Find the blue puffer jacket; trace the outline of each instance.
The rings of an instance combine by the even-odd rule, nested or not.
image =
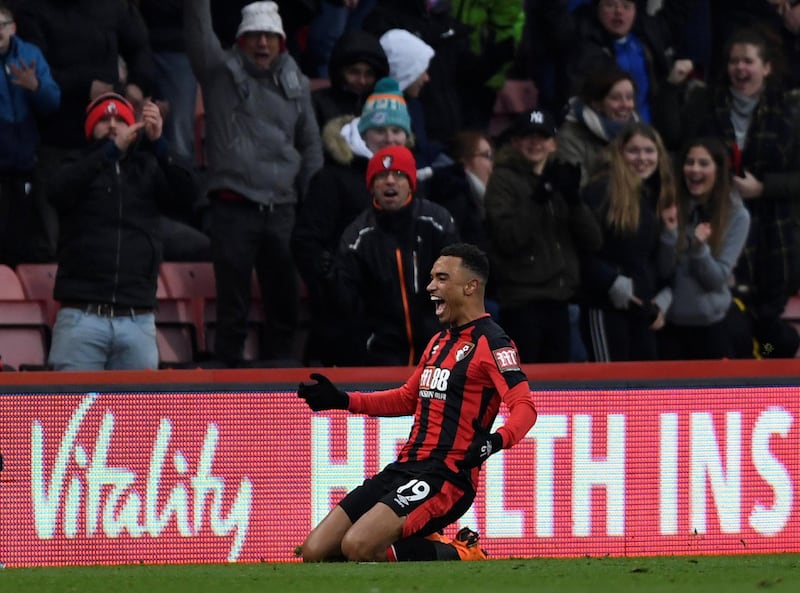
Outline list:
[[[53,113],[59,108],[61,95],[59,86],[52,78],[48,64],[37,46],[23,41],[17,37],[12,37],[8,52],[4,55],[0,55],[0,66],[3,70],[0,74],[0,172],[28,171],[33,168],[39,140],[36,116]],[[12,82],[11,64],[21,68],[23,63],[27,66],[34,64],[40,87],[34,92],[23,89]]]

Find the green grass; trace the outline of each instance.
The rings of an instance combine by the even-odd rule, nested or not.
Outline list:
[[[469,563],[443,562],[392,564],[321,564],[305,565],[296,563],[233,565],[105,566],[56,568],[7,569],[0,571],[0,592],[5,593],[27,592],[90,593],[126,592],[133,593],[211,593],[339,593],[463,593],[475,591],[490,593],[524,592],[529,593],[673,593],[715,592],[732,593],[759,591],[800,592],[800,555],[767,555],[683,557],[496,560]]]

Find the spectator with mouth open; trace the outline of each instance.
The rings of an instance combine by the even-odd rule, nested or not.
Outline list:
[[[299,280],[289,246],[297,204],[306,193],[310,180],[323,163],[321,140],[312,105],[308,80],[286,50],[286,34],[275,2],[254,2],[243,7],[236,46],[225,51],[213,30],[209,0],[185,0],[184,7],[187,52],[202,89],[206,114],[209,194],[211,199],[211,247],[216,283],[218,327],[215,346],[216,357],[225,366],[236,367],[242,363],[253,267],[261,284],[269,340],[262,358],[285,360],[293,358],[293,345],[299,317]]]
[[[800,127],[797,96],[785,84],[778,66],[782,61],[781,51],[760,29],[748,28],[734,32],[725,47],[727,69],[724,77],[716,84],[698,89],[680,101],[675,101],[665,113],[672,113],[672,119],[665,122],[664,129],[675,138],[672,144],[681,145],[688,139],[703,135],[715,136],[724,142],[731,162],[732,186],[741,197],[750,215],[751,225],[745,248],[734,271],[734,292],[746,306],[754,336],[761,345],[761,356],[794,357],[800,341],[796,330],[781,318],[788,297],[796,293],[800,284],[800,251],[795,204],[800,191]]]
[[[417,184],[415,159],[405,146],[389,146],[378,151],[369,161],[366,174],[366,182],[372,197],[372,205],[362,212],[344,231],[334,266],[336,298],[344,315],[363,318],[368,326],[369,337],[364,345],[364,365],[413,365],[418,361],[430,336],[439,328],[436,316],[425,288],[429,279],[428,274],[441,249],[459,239],[452,216],[443,207],[414,195]]]

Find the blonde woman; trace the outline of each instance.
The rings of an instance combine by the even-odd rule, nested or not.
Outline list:
[[[674,230],[678,224],[675,203],[676,187],[669,157],[656,130],[647,124],[635,123],[623,129],[609,146],[607,170],[595,177],[584,189],[583,196],[586,203],[594,212],[603,230],[603,244],[599,252],[582,256],[583,293],[585,300],[581,325],[590,360],[599,361],[652,360],[658,358],[655,331],[663,327],[670,294],[664,278],[658,273],[661,251],[672,249],[672,244],[662,237],[662,229]]]

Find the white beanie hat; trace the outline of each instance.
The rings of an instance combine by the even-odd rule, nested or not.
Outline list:
[[[435,53],[432,47],[408,31],[401,29],[392,29],[380,36],[380,43],[383,48],[389,62],[390,72],[389,76],[397,81],[403,92],[416,81],[428,68],[429,64]]]
[[[261,32],[278,33],[285,41],[286,37],[282,25],[282,21],[278,11],[278,7],[276,3],[271,1],[260,1],[248,4],[241,9],[242,19],[236,34],[237,39],[243,34],[249,32]]]

